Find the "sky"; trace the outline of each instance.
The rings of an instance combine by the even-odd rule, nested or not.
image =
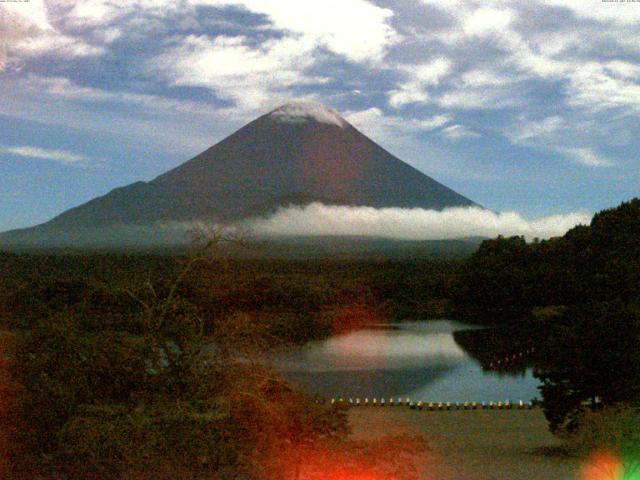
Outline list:
[[[594,212],[640,195],[640,2],[589,0],[133,0],[31,0],[0,3],[0,231],[33,225],[122,185],[152,178],[186,161],[260,115],[292,99],[313,99],[338,110],[347,120],[386,149],[423,172],[495,212],[516,212],[523,219]]]

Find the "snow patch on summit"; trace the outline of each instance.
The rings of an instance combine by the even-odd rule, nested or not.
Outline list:
[[[326,124],[335,125],[341,128],[345,128],[348,124],[340,115],[338,112],[320,103],[311,101],[293,101],[282,106],[271,112],[270,117],[278,121],[288,123],[303,123],[309,121],[315,121]]]

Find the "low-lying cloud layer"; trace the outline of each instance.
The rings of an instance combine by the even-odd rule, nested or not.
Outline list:
[[[246,225],[255,235],[281,236],[324,236],[328,235],[377,237],[412,240],[431,240],[476,237],[488,237],[522,235],[530,240],[536,237],[544,239],[562,235],[576,225],[590,223],[592,215],[584,212],[577,212],[526,220],[520,214],[513,212],[497,213],[477,207],[451,208],[441,211],[420,209],[384,208],[337,206],[329,206],[319,203],[313,203],[303,207],[294,206],[279,209],[276,213],[267,218],[250,220]]]

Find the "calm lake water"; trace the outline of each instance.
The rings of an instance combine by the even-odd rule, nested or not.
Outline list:
[[[317,393],[330,397],[366,397],[373,398],[408,397],[414,400],[441,402],[528,400],[538,396],[537,383],[529,370],[520,375],[509,375],[486,371],[454,341],[453,331],[473,328],[463,324],[449,321],[433,321],[396,324],[387,328],[373,327],[345,334],[338,335],[278,354],[274,359],[275,366],[290,380],[302,386],[311,393]]]

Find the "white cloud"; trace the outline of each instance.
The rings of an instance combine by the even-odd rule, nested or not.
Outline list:
[[[543,119],[539,121],[528,121],[522,120],[514,126],[507,129],[505,133],[508,138],[515,144],[524,145],[539,144],[552,138],[556,139],[557,135],[564,129],[568,129],[568,125],[562,117],[555,115]]]
[[[612,161],[589,148],[562,148],[558,150],[574,161],[580,164],[591,167],[610,167],[614,165]]]
[[[583,126],[570,123],[560,116],[550,116],[538,121],[529,121],[521,120],[517,127],[507,129],[504,134],[513,144],[527,146],[539,149],[545,149],[553,153],[559,154],[579,164],[590,167],[610,167],[616,165],[613,161],[597,153],[593,148],[582,146],[566,146],[581,140],[580,134],[590,136]]]
[[[441,2],[434,0],[422,0],[433,7],[447,12],[454,21],[450,27],[438,30],[431,35],[431,40],[442,43],[462,58],[457,63],[466,64],[468,70],[461,75],[451,77],[452,81],[444,85],[444,92],[431,100],[443,108],[460,109],[489,109],[519,106],[523,103],[521,84],[526,81],[547,82],[568,82],[575,69],[585,62],[578,58],[576,52],[593,42],[594,35],[584,25],[577,29],[559,26],[549,29],[537,19],[530,20],[520,4],[503,0],[487,0],[483,2],[474,0]],[[538,0],[542,9],[557,6],[548,4],[542,0]],[[482,52],[477,48],[481,44]],[[486,62],[485,56],[491,60]]]
[[[464,72],[461,76],[461,83],[467,88],[476,88],[499,87],[515,83],[518,79],[511,75],[506,75],[486,68],[484,69],[475,69]]]
[[[393,108],[399,108],[405,105],[417,103],[427,103],[430,99],[428,92],[419,85],[413,84],[409,82],[402,85],[397,89],[393,90],[388,93],[389,103]]]
[[[429,87],[438,85],[443,78],[449,73],[452,67],[452,62],[445,58],[437,58],[429,62],[416,67],[402,66],[401,68],[405,73],[407,80],[399,84],[397,88],[388,93],[389,104],[395,108],[399,108],[405,105],[415,103],[425,103],[429,101],[430,97],[428,90]]]
[[[39,159],[57,162],[66,165],[77,165],[87,161],[87,157],[66,151],[51,149],[47,149],[31,146],[6,146],[4,147],[0,147],[0,153],[2,153],[22,157]]]
[[[111,22],[120,17],[129,13],[134,8],[135,2],[127,2],[119,7],[112,2],[107,0],[79,0],[73,7],[68,16],[68,21],[77,26],[101,26]]]
[[[426,131],[435,129],[444,125],[452,120],[452,116],[447,114],[435,116],[423,119],[407,119],[397,116],[386,116],[381,109],[374,107],[360,111],[351,111],[345,113],[345,118],[356,126],[365,130],[375,125],[384,124],[397,129],[404,129],[408,131]]]
[[[594,2],[586,3],[582,0],[536,0],[543,5],[559,7],[569,9],[576,17],[596,21],[600,23],[609,23],[623,25],[636,25],[640,24],[640,9],[637,2],[630,1],[624,2],[608,2],[599,0]]]
[[[350,111],[345,113],[345,118],[356,127],[368,136],[384,145],[392,145],[396,147],[400,147],[413,141],[413,137],[419,133],[431,131],[441,127],[447,124],[453,120],[453,116],[448,114],[442,114],[420,119],[386,115],[381,109],[374,107],[360,111]]]
[[[109,28],[105,29],[97,29],[92,32],[93,37],[100,43],[108,44],[112,43],[122,37],[122,30],[119,28]]]
[[[633,79],[640,80],[640,65],[623,61],[612,61],[606,64],[605,68],[610,71],[615,75],[627,79]]]
[[[186,100],[180,100],[156,95],[114,90],[107,90],[80,85],[64,77],[45,77],[30,75],[21,82],[21,88],[39,94],[45,93],[51,96],[82,103],[120,103],[140,107],[151,110],[177,111],[195,114],[208,115],[212,113],[212,107],[205,103]]]
[[[283,96],[292,86],[323,83],[324,79],[305,76],[304,70],[313,64],[313,44],[307,40],[288,38],[269,40],[257,46],[252,45],[247,37],[231,37],[221,36],[214,38],[192,35],[178,41],[177,45],[154,59],[150,64],[150,69],[160,72],[172,85],[193,86],[201,86],[211,88],[222,98],[232,100],[246,109],[262,109],[267,105],[271,106],[274,96]]]
[[[470,36],[478,36],[482,37],[488,33],[502,32],[510,26],[514,18],[513,12],[507,9],[499,9],[487,7],[483,7],[476,10],[465,18],[463,22],[463,29],[465,33]]]
[[[67,35],[54,28],[49,21],[47,6],[43,0],[32,0],[28,2],[10,2],[0,3],[0,71],[4,68],[9,60],[15,58],[27,58],[52,53],[64,58],[97,55],[104,53],[103,48],[89,44],[81,38]]]
[[[525,4],[539,8],[551,7],[567,9],[577,18],[605,24],[617,24],[623,26],[635,25],[640,23],[640,12],[636,1],[608,2],[599,0],[585,4],[585,0],[531,0]],[[513,8],[519,3],[512,0],[419,0],[423,3],[445,11],[458,18],[463,18],[471,10],[480,8],[485,10]]]
[[[455,124],[457,125],[452,125],[443,129],[442,134],[447,138],[454,141],[471,138],[476,138],[480,137],[480,134],[462,125]]]
[[[365,0],[307,0],[303,2],[298,0],[219,0],[212,3],[231,4],[240,4],[251,11],[267,15],[272,22],[275,28],[301,35],[317,44],[325,47],[335,53],[356,62],[381,59],[389,46],[397,40],[397,34],[387,23],[393,15],[392,10],[381,8]],[[205,0],[201,3],[210,3]]]
[[[461,208],[451,208],[441,211],[417,209],[328,206],[318,203],[314,203],[307,206],[282,208],[269,218],[250,220],[247,225],[255,234],[263,235],[305,236],[350,235],[416,240],[429,240],[463,238],[480,236],[487,237],[495,237],[499,235],[523,235],[529,239],[537,237],[546,238],[562,235],[571,228],[579,224],[588,224],[593,216],[586,213],[572,213],[527,220],[515,212],[497,213],[477,207]]]
[[[570,105],[596,110],[612,108],[621,108],[640,113],[640,70],[637,66],[622,62],[611,62],[606,64],[591,62],[580,66],[569,76],[570,80],[567,90]]]
[[[176,160],[189,158],[222,139],[254,117],[243,118],[236,109],[231,110],[227,107],[217,107],[208,103],[118,90],[107,90],[82,86],[63,77],[49,77],[8,75],[2,82],[3,87],[0,91],[0,115],[75,129],[92,136],[116,138],[125,145],[145,146],[165,155],[171,154]],[[153,174],[176,165],[155,158],[151,156],[139,159],[141,164],[153,165]],[[110,158],[107,162],[118,166],[122,160],[118,158]],[[133,170],[135,175],[150,175],[142,170]],[[136,164],[122,168],[137,169]]]
[[[317,47],[323,47],[354,62],[373,61],[379,60],[385,55],[387,48],[398,40],[398,35],[388,22],[393,15],[392,10],[379,7],[365,0],[268,0],[192,0],[181,2],[170,0],[131,0],[122,4],[107,0],[82,0],[76,3],[70,14],[70,21],[77,25],[104,25],[115,21],[133,12],[139,15],[145,13],[156,16],[165,17],[180,11],[194,11],[196,7],[209,6],[215,7],[234,6],[243,8],[253,13],[266,16],[275,29],[286,32],[288,36],[296,38],[304,37],[305,41],[313,43]]]
[[[422,0],[426,4],[447,12],[455,22],[449,28],[434,32],[432,37],[457,51],[468,62],[478,65],[484,63],[475,57],[474,45],[478,40],[485,41],[482,49],[495,55],[495,68],[511,68],[508,77],[541,82],[561,82],[566,86],[570,105],[594,105],[596,109],[617,106],[630,107],[635,110],[638,104],[638,66],[622,60],[602,62],[596,58],[603,49],[604,41],[613,52],[619,44],[621,56],[628,50],[628,37],[634,35],[633,26],[640,26],[640,9],[637,2],[595,2],[587,6],[583,0],[535,0],[526,4],[541,11],[546,10],[551,18],[557,8],[565,8],[575,16],[573,21],[554,24],[540,19],[525,17],[524,3],[501,0],[462,0],[456,1]],[[466,82],[471,79],[466,74],[456,88],[433,100],[444,108],[492,108],[496,104],[513,105],[509,99],[518,97],[515,82],[511,82],[510,88],[495,89],[487,92],[476,88],[463,88],[476,85]],[[625,97],[621,94],[623,90],[631,94]],[[487,86],[497,86],[491,82]]]
[[[477,109],[499,109],[517,106],[521,104],[522,100],[517,93],[507,88],[493,88],[488,86],[484,87],[470,88],[463,86],[458,86],[449,90],[433,101],[442,108],[466,110]]]
[[[36,97],[40,84],[45,94],[67,100],[79,113],[86,102],[136,105],[136,112],[162,111],[198,112],[209,124],[227,118],[235,126],[297,94],[318,100],[341,98],[348,106],[356,88],[364,92],[360,97],[376,108],[349,113],[351,122],[373,137],[400,150],[415,152],[429,147],[417,141],[418,133],[440,128],[447,139],[468,138],[478,133],[465,129],[467,110],[505,109],[501,112],[485,112],[489,121],[495,121],[513,143],[547,150],[557,156],[586,165],[614,163],[597,152],[606,152],[597,142],[608,142],[605,134],[593,142],[578,128],[589,121],[603,125],[603,117],[613,112],[618,119],[637,114],[640,109],[640,68],[634,57],[640,49],[621,46],[624,41],[631,46],[638,4],[600,4],[589,9],[579,0],[533,0],[527,3],[502,0],[421,0],[429,7],[406,7],[411,2],[350,0],[132,0],[125,2],[106,0],[33,0],[27,3],[0,3],[0,44],[11,45],[11,55],[31,56],[52,53],[68,57],[99,54],[110,48],[113,41],[136,34],[147,42],[150,30],[133,25],[167,25],[177,19],[170,32],[195,29],[206,34],[159,36],[156,44],[165,51],[151,60],[131,52],[136,64],[149,67],[136,70],[131,77],[118,79],[118,91],[81,86],[81,82],[52,77],[46,83],[20,78]],[[157,93],[157,73],[161,81],[172,86],[206,87],[214,91],[214,105],[141,93],[147,84]],[[515,108],[535,109],[534,117],[546,116],[548,124],[522,126]],[[633,139],[636,135],[630,122],[620,128],[616,136]],[[378,101],[384,94],[389,105],[399,110],[395,115],[384,114]],[[415,24],[425,23],[424,30],[405,26],[406,12],[416,15]],[[219,8],[214,19],[196,15],[201,7]],[[559,7],[568,9],[564,15],[553,17]],[[327,69],[325,60],[341,60]],[[217,107],[219,99],[234,106]],[[566,118],[572,121],[554,125],[553,118],[559,122]],[[242,34],[234,33],[239,25],[245,28]],[[553,103],[541,97],[553,94]],[[444,113],[430,117],[432,109]],[[136,88],[127,92],[126,81]],[[235,7],[228,18],[226,7]],[[241,25],[251,15],[250,25]]]
[[[196,8],[201,7],[221,7],[236,6],[263,17],[280,36],[258,42],[249,32],[244,36],[188,36],[175,39],[174,46],[150,62],[152,75],[159,71],[172,85],[201,86],[213,89],[222,99],[234,101],[240,105],[239,113],[245,115],[250,108],[255,112],[273,103],[273,97],[289,97],[291,89],[296,86],[323,83],[326,79],[307,75],[306,71],[329,52],[353,62],[375,64],[383,59],[389,47],[400,39],[390,24],[393,12],[364,0],[307,0],[303,2],[288,0],[193,0],[181,2],[170,0],[133,0],[123,3],[106,0],[79,0],[72,3],[65,0],[51,0],[50,5],[56,13],[60,25],[85,30],[85,35],[101,45],[92,45],[81,39],[64,34],[53,28],[48,19],[48,7],[42,0],[33,0],[19,11],[20,3],[8,8],[0,5],[0,13],[10,9],[12,24],[0,19],[0,69],[5,63],[10,40],[10,49],[24,57],[53,53],[63,57],[95,55],[105,52],[111,42],[134,30],[134,22],[150,23],[164,21],[179,14],[191,17],[197,26]],[[263,25],[252,30],[265,32]],[[8,35],[9,26],[14,34]]]

